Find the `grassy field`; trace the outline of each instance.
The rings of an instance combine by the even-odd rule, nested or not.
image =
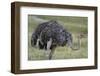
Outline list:
[[[88,34],[87,22],[87,20],[88,22],[87,17],[77,17],[65,16],[67,17],[63,16],[50,16],[34,15],[29,15],[28,18],[28,60],[46,60],[48,59],[45,54],[45,51],[43,50],[41,50],[37,48],[32,47],[31,44],[31,39],[32,33],[38,25],[38,24],[51,20],[55,20],[59,22],[59,23],[63,25],[64,28],[71,32],[74,40],[74,43],[77,43],[77,37],[76,39],[77,34],[82,33],[84,33],[86,36],[82,38],[81,39],[81,46],[80,50],[75,50],[77,51],[72,50],[68,47],[64,46],[65,47],[57,47],[55,50],[54,55],[53,53],[53,58],[51,59],[72,59],[87,58],[88,56],[88,48],[87,43],[88,45],[87,41],[88,43],[87,38],[88,38],[87,35],[88,37],[87,32]]]

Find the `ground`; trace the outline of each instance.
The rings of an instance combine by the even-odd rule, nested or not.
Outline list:
[[[51,20],[55,20],[59,22],[59,23],[63,25],[63,27],[69,31],[69,33],[70,31],[72,35],[74,40],[75,46],[77,43],[77,36],[78,34],[82,34],[81,43],[81,47],[80,49],[75,51],[76,50],[73,50],[70,48],[66,46],[62,47],[57,47],[55,50],[54,55],[53,53],[53,58],[51,59],[72,59],[87,58],[88,56],[88,48],[87,43],[88,45],[87,41],[88,43],[87,39],[88,37],[87,33],[88,35],[88,27],[87,23],[88,21],[87,19],[89,18],[85,17],[79,17],[63,16],[50,16],[34,15],[29,15],[28,18],[28,60],[46,60],[48,59],[45,55],[44,56],[45,52],[44,50],[41,50],[37,48],[32,47],[31,44],[31,38],[32,34],[37,26],[38,26],[38,24]]]

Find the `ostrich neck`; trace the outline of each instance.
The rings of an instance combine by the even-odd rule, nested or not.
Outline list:
[[[76,48],[73,44],[73,41],[72,44],[71,49],[74,50],[79,50],[81,45],[81,40],[79,36],[77,38],[77,46]]]

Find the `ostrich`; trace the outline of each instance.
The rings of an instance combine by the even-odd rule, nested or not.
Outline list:
[[[35,31],[36,32],[33,32],[31,39],[31,44],[34,48],[34,46],[41,48],[39,49],[46,49],[44,50],[49,51],[48,55],[49,59],[52,59],[52,56],[56,47],[59,46],[64,46],[68,45],[72,50],[76,50],[80,49],[80,40],[78,36],[78,46],[75,48],[73,45],[73,39],[71,33],[67,31],[67,30],[63,28],[63,26],[56,21],[54,20],[53,20],[39,24]]]

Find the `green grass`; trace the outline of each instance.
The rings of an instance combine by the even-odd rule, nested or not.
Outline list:
[[[33,15],[29,15],[28,18],[28,60],[46,60],[48,59],[46,55],[45,56],[45,51],[43,50],[41,50],[37,48],[32,47],[30,41],[31,43],[31,37],[32,33],[40,22],[41,24],[42,22],[38,20],[40,19],[45,21],[52,20],[57,20],[61,25],[62,23],[63,27],[72,33],[74,41],[74,43],[77,43],[76,35],[80,33],[81,32],[85,33],[86,34],[87,34],[88,28],[87,27],[87,17],[73,17],[69,16],[71,17],[67,16],[66,17],[64,16],[45,16],[39,15],[35,16]],[[53,58],[51,59],[74,59],[78,58],[76,59],[83,58],[87,58],[88,56],[88,50],[87,43],[88,45],[87,41],[88,43],[87,38],[88,38],[87,35],[85,36],[87,37],[82,38],[81,41],[81,47],[80,49],[75,51],[70,48],[66,46],[62,47],[57,47],[55,50],[54,55],[53,53]],[[39,19],[35,19],[35,17],[37,18]]]

